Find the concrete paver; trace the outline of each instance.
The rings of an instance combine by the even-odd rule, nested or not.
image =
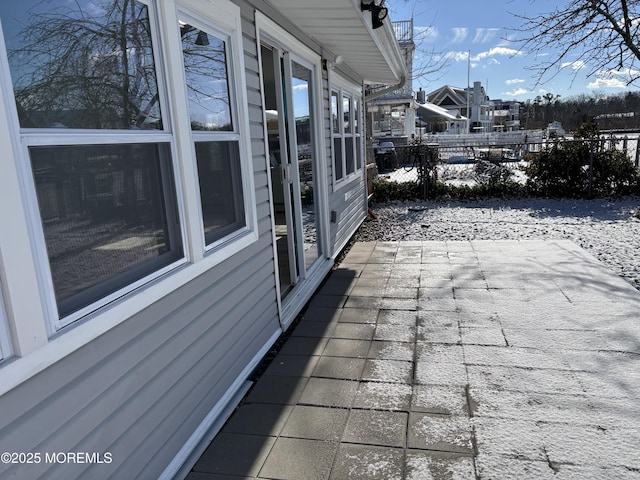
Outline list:
[[[386,242],[357,243],[310,303],[295,330],[190,473],[190,480],[241,479],[365,479],[369,480],[486,479],[640,479],[640,293],[571,241]]]

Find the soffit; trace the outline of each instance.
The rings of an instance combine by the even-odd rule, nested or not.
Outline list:
[[[406,75],[406,69],[392,26],[391,19],[387,16],[382,27],[374,30],[371,25],[371,15],[369,11],[361,12],[359,0],[269,0],[271,4],[309,36],[336,56],[342,56],[343,62],[363,78],[366,83],[378,83],[390,85],[398,83],[401,77]]]

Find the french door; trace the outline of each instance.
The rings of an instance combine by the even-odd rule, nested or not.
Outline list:
[[[318,181],[316,151],[315,124],[318,113],[314,111],[315,77],[312,65],[273,45],[262,44],[261,51],[264,97],[264,107],[266,112],[272,189],[271,196],[274,212],[274,224],[277,247],[276,251],[281,300],[285,298],[300,282],[307,278],[310,269],[322,254],[321,236],[319,230],[319,214],[317,201]]]

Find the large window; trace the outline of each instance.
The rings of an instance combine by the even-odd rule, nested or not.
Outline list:
[[[336,182],[349,178],[362,169],[362,149],[360,125],[360,100],[354,93],[341,88],[334,88],[331,94],[331,106],[334,170],[334,178]]]
[[[0,13],[6,56],[11,86],[5,89],[15,100],[14,131],[19,132],[22,158],[14,158],[24,179],[23,193],[31,219],[39,287],[51,326],[50,333],[134,291],[191,258],[202,261],[205,251],[231,251],[221,240],[236,239],[256,226],[246,195],[251,162],[246,145],[241,142],[241,129],[246,129],[246,116],[239,113],[238,89],[242,89],[242,79],[233,75],[239,57],[231,55],[239,43],[239,10],[232,4],[219,14],[226,31],[203,24],[199,15],[179,17],[180,44],[176,45],[168,26],[160,29],[154,0],[28,0],[0,3]],[[166,68],[182,52],[183,68]],[[188,116],[175,106],[181,97],[187,102]],[[197,209],[202,219],[200,224],[184,220],[196,218]]]
[[[231,113],[234,103],[229,84],[231,74],[227,60],[228,40],[225,35],[183,14],[180,23],[180,27],[191,129],[195,145],[205,240],[206,244],[210,245],[246,225],[240,166],[239,143],[239,134]]]
[[[142,143],[136,144],[124,143],[107,145],[33,146],[29,150],[52,279],[60,317],[64,317],[180,258],[182,253],[178,224],[175,214],[175,193],[173,188],[168,144]]]

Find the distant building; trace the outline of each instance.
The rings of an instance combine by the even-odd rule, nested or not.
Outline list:
[[[520,129],[520,102],[513,100],[509,101],[505,101],[499,99],[493,100],[494,108],[494,130],[499,131],[516,131]]]
[[[396,90],[381,95],[367,103],[367,117],[371,124],[371,134],[375,142],[381,138],[388,138],[398,144],[406,143],[409,138],[415,134],[416,110],[415,100],[413,97],[412,80],[415,45],[413,38],[413,19],[393,22],[393,27],[408,74],[404,85]],[[368,95],[375,95],[377,91],[381,91],[386,86],[380,85],[372,85]]]
[[[498,130],[503,131],[518,130],[520,126],[519,115],[519,103],[514,101],[490,100],[485,89],[480,82],[475,81],[472,88],[464,88],[446,85],[437,89],[426,95],[427,103],[446,109],[449,114],[459,120],[469,118],[469,132],[474,133],[490,132]],[[461,133],[459,122],[451,124],[447,131],[451,133]]]

